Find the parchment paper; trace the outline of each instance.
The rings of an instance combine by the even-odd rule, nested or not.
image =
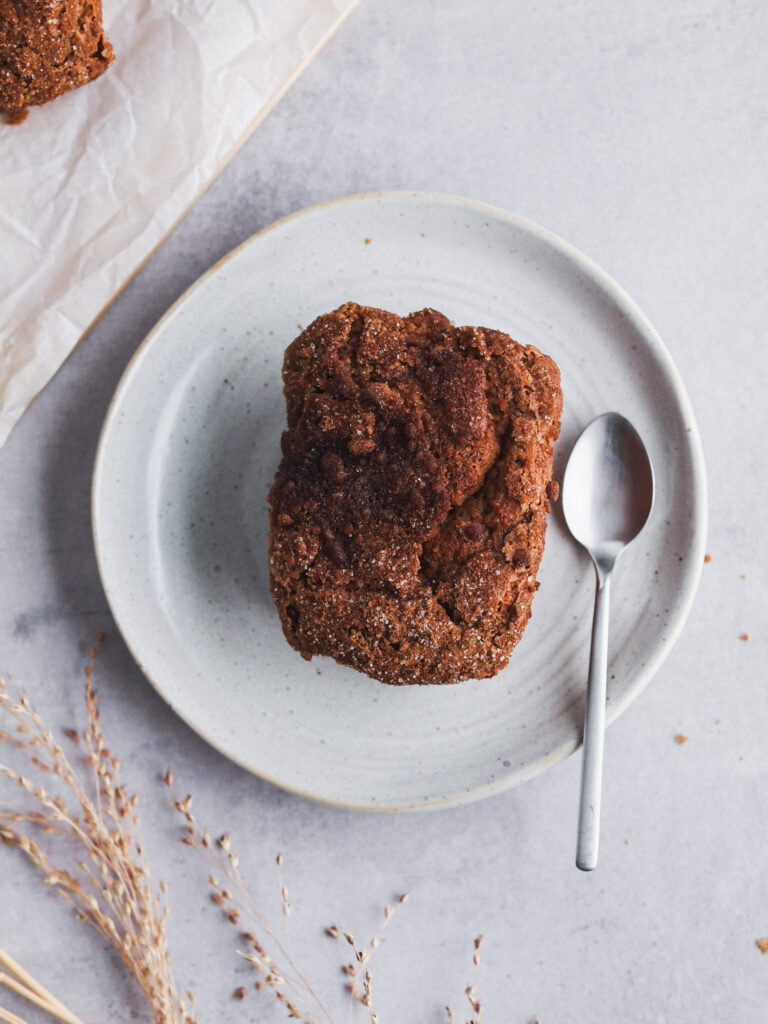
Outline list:
[[[21,126],[0,126],[0,446],[34,395],[46,384],[82,335],[351,10],[359,0],[104,0],[104,25],[118,59],[101,78],[45,106],[33,108]]]

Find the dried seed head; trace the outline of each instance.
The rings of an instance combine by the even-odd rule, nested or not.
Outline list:
[[[466,995],[475,1014],[479,1015],[481,1011],[481,1003],[477,1000],[475,986],[471,985],[465,989]]]
[[[54,887],[60,897],[72,903],[76,918],[92,925],[111,943],[139,984],[156,1019],[175,1024],[195,1024],[175,986],[171,972],[166,933],[167,908],[162,896],[168,890],[164,881],[153,887],[137,835],[132,830],[139,820],[134,812],[138,798],[119,783],[119,760],[109,751],[100,725],[96,692],[90,687],[94,669],[90,664],[85,671],[86,726],[79,732],[73,728],[63,730],[68,739],[81,745],[84,763],[92,770],[83,779],[69,762],[59,745],[25,697],[16,702],[10,699],[0,679],[0,713],[10,714],[15,721],[15,734],[0,732],[0,738],[27,755],[32,768],[43,776],[58,776],[62,793],[54,795],[37,782],[0,767],[0,773],[18,784],[40,807],[18,814],[0,809],[0,840],[18,847],[42,873],[45,883]],[[52,853],[60,835],[83,846],[86,854],[78,860],[65,845],[60,854],[67,858],[61,866],[55,865],[48,851],[23,832],[24,822],[31,822],[38,833],[50,837]],[[97,655],[95,645],[89,652],[92,659]],[[184,839],[194,846],[194,838],[188,835]]]

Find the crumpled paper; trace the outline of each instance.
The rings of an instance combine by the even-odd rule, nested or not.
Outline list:
[[[116,62],[102,77],[44,106],[34,108],[21,126],[0,126],[0,446],[35,394],[46,384],[85,332],[354,7],[359,0],[104,0],[104,26],[117,54]]]

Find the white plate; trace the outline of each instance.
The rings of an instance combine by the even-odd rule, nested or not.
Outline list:
[[[475,202],[428,194],[387,193],[352,197],[302,210],[254,236],[204,275],[170,310],[140,347],[117,389],[101,437],[93,485],[93,529],[101,575],[114,616],[143,672],[179,715],[226,756],[281,786],[316,799],[356,808],[395,809],[444,805],[489,795],[530,777],[574,750],[580,740],[593,596],[592,564],[567,536],[558,506],[552,514],[531,622],[507,669],[493,679],[447,687],[390,688],[322,657],[307,663],[286,644],[268,591],[266,494],[277,466],[284,411],[280,372],[284,348],[316,316],[350,300],[404,314],[431,305],[458,323],[491,326],[551,354],[562,370],[565,411],[556,457],[556,477],[579,430],[598,413],[615,408],[634,421],[654,462],[658,490],[652,520],[620,562],[615,580],[610,649],[609,719],[615,718],[649,681],[678,634],[691,604],[703,560],[706,512],[705,479],[698,435],[682,383],[661,341],[635,305],[601,270],[569,245],[530,223]]]

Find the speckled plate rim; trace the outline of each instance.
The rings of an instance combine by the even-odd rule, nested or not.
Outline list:
[[[393,190],[351,194],[317,203],[288,214],[250,236],[204,272],[171,306],[142,341],[127,364],[109,404],[97,444],[91,491],[91,524],[98,569],[107,600],[122,637],[143,674],[166,704],[195,732],[220,753],[250,773],[298,796],[342,809],[382,812],[430,810],[481,800],[528,781],[580,748],[581,739],[569,738],[548,753],[500,779],[437,799],[387,805],[335,800],[295,787],[233,756],[222,744],[215,742],[200,723],[191,720],[166,694],[144,665],[130,638],[123,633],[116,611],[116,604],[103,566],[97,522],[97,507],[105,444],[115,410],[131,381],[136,367],[153,342],[193,293],[235,256],[261,238],[293,220],[342,204],[359,203],[377,199],[428,202],[470,209],[509,224],[539,239],[575,265],[584,275],[597,283],[620,311],[633,321],[665,372],[685,421],[689,424],[687,438],[694,490],[691,505],[692,558],[686,560],[681,577],[681,594],[668,619],[666,639],[649,658],[631,686],[607,705],[606,724],[611,724],[647,686],[678,639],[692,607],[704,563],[708,516],[706,468],[700,436],[693,410],[682,379],[665,344],[636,303],[612,277],[576,247],[545,228],[501,208],[474,199],[428,191]]]

